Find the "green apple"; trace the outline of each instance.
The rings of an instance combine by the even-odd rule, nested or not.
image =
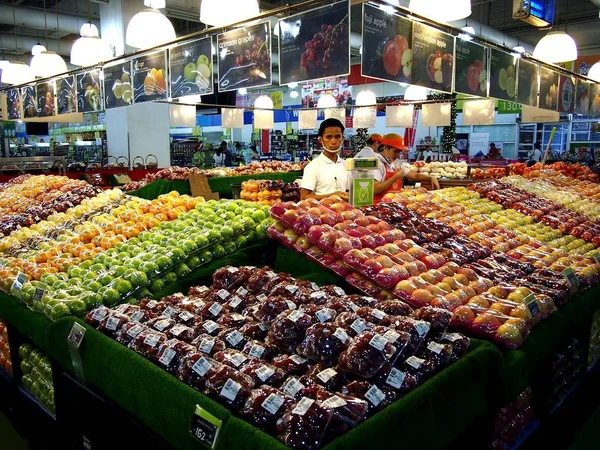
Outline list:
[[[51,319],[55,321],[63,317],[67,316],[71,314],[71,312],[69,308],[66,304],[61,302],[53,306],[51,310],[49,315]]]
[[[205,264],[209,262],[213,259],[213,253],[209,250],[203,250],[198,256],[201,262],[201,264]]]
[[[122,278],[118,278],[114,280],[113,284],[113,288],[117,290],[120,294],[124,295],[128,293],[133,290],[133,286],[131,282],[126,280]]]
[[[219,258],[225,255],[226,253],[225,249],[222,245],[218,244],[212,248],[213,257],[215,258]]]
[[[205,55],[203,54],[197,58],[197,65],[204,65],[208,67],[211,63],[211,59]]]
[[[199,257],[197,256],[191,256],[186,262],[187,265],[192,269],[194,269],[200,266],[202,263]]]
[[[69,303],[69,308],[71,312],[72,315],[76,315],[76,316],[84,314],[87,310],[87,305],[85,301],[77,299],[75,299],[70,302]]]
[[[145,272],[143,271],[134,271],[129,278],[128,278],[132,285],[136,287],[145,286],[148,282],[148,278]]]
[[[107,286],[103,286],[98,292],[102,297],[104,305],[110,307],[115,305],[119,302],[121,298],[121,294],[115,289],[111,287]]]
[[[180,279],[191,273],[191,269],[190,268],[187,264],[183,263],[179,266],[179,267],[175,269],[175,273],[178,278]]]
[[[159,278],[154,280],[151,284],[149,289],[151,293],[155,293],[165,288],[166,285],[164,280],[161,278]]]
[[[223,248],[224,248],[226,253],[229,254],[233,253],[237,251],[237,246],[235,242],[233,241],[228,241],[223,244]]]
[[[166,285],[169,285],[174,283],[177,282],[178,278],[178,277],[174,271],[170,271],[164,275],[164,281]]]
[[[149,289],[148,288],[144,288],[142,289],[136,293],[135,298],[138,300],[151,297],[151,293]]]

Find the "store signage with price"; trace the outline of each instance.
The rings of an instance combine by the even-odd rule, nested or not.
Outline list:
[[[498,103],[497,110],[498,108],[498,114],[517,114],[522,112],[522,106],[523,105],[512,102],[499,100]]]

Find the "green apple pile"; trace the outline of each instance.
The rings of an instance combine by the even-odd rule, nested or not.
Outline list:
[[[198,267],[224,255],[233,253],[246,245],[266,236],[266,231],[272,222],[267,207],[240,200],[211,201],[198,203],[194,209],[182,214],[175,220],[162,223],[156,227],[124,242],[118,243],[115,247],[97,255],[92,259],[70,267],[66,273],[43,274],[39,281],[25,282],[19,293],[21,300],[34,310],[44,313],[54,320],[70,315],[80,315],[100,305],[113,306],[123,301],[150,297],[172,284],[185,277]]]
[[[19,348],[19,353],[21,360],[20,367],[23,374],[22,379],[23,386],[45,406],[49,410],[54,414],[55,412],[54,389],[50,359],[40,351],[28,343],[24,343]]]
[[[186,80],[195,83],[199,89],[207,89],[212,84],[211,79],[213,66],[210,58],[205,55],[200,55],[196,62],[190,62],[183,68],[183,75]]]

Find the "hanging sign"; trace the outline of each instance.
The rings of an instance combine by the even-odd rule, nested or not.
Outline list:
[[[489,77],[490,83],[489,96],[499,99],[513,102],[516,101],[517,86],[516,82],[517,78],[517,60],[511,54],[492,48],[490,50],[490,68]]]
[[[551,111],[525,105],[523,105],[522,119],[522,123],[547,123],[558,122],[560,119],[560,114],[556,111]]]
[[[217,35],[218,69],[218,92],[223,92],[247,88],[271,85],[272,81],[271,38],[270,22],[259,23],[259,24],[230,31]]]
[[[461,93],[483,97],[487,97],[488,93],[488,48],[484,46],[471,42],[467,41],[458,40],[456,44],[455,81],[455,91]]]
[[[74,75],[54,79],[55,86],[57,109],[57,114],[68,114],[77,112],[77,94]]]
[[[592,84],[590,91],[590,115],[596,116],[600,116],[600,84]]]
[[[235,128],[239,129],[244,127],[244,116],[243,118],[244,108],[222,108],[221,112],[222,122],[222,127],[227,128]]]
[[[125,62],[110,66],[104,68],[104,80],[105,108],[108,109],[118,107],[133,105],[133,90],[131,80],[131,61]]]
[[[37,108],[37,113],[38,117],[45,117],[54,116],[56,112],[55,97],[55,86],[53,81],[48,81],[44,82],[36,83]]]
[[[400,127],[411,128],[413,124],[413,119],[414,105],[400,105],[396,106],[388,105],[385,112],[386,120],[386,127]]]
[[[134,104],[151,101],[167,99],[166,51],[165,50],[136,58],[132,62],[132,72],[134,95]]]
[[[350,1],[343,1],[287,17],[279,21],[279,59],[280,85],[342,75],[350,74]]]
[[[559,78],[558,101],[558,111],[564,113],[571,114],[574,112],[575,102],[575,94],[576,78],[569,76],[560,74]]]
[[[412,43],[412,22],[408,19],[388,12],[369,4],[363,4],[362,50],[361,61],[361,74],[367,77],[396,82],[411,83],[413,51],[410,47]]]
[[[333,118],[338,120],[343,123],[345,123],[346,119],[346,113],[344,108],[326,108],[325,111],[324,115],[325,119]]]
[[[517,92],[518,103],[530,106],[538,106],[539,82],[538,84],[539,76],[539,66],[534,63],[520,59],[518,65],[518,94]]]
[[[412,84],[440,91],[451,92],[453,87],[454,45],[455,40],[453,36],[421,23],[414,22],[413,27],[413,38],[412,42],[413,54]]]
[[[557,110],[558,106],[558,99],[559,77],[559,73],[547,68],[542,67],[540,71],[540,84],[539,103],[539,107],[543,109]]]
[[[422,108],[423,112],[423,126],[427,127],[444,126],[450,126],[451,120],[451,103],[434,103],[432,104],[423,104]]]
[[[574,109],[575,114],[585,115],[589,114],[591,86],[591,82],[585,81],[578,78],[576,86],[575,104]]]
[[[299,130],[306,129],[315,129],[317,124],[317,110],[301,110],[299,113],[298,128]]]
[[[354,109],[353,124],[353,128],[371,128],[376,126],[376,122],[377,112],[376,107],[357,107]]]
[[[8,119],[13,120],[21,119],[23,116],[23,106],[22,101],[21,92],[19,88],[14,88],[6,90],[7,115]]]
[[[212,37],[209,37],[175,46],[169,50],[169,66],[171,81],[171,98],[177,98],[189,95],[204,95],[214,93],[212,55],[213,41]]]
[[[37,117],[37,93],[35,84],[22,87],[23,113],[24,118],[32,118]]]
[[[76,75],[77,93],[77,111],[81,113],[84,112],[93,112],[100,111],[102,108],[100,81],[100,69],[94,69],[89,71],[83,72]]]
[[[463,125],[490,125],[494,124],[495,102],[494,100],[474,100],[470,101],[465,101],[463,105]]]

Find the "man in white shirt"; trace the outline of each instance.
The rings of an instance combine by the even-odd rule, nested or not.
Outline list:
[[[357,158],[376,158],[377,156],[382,136],[378,134],[372,134],[368,139],[365,147],[358,152],[354,157]]]
[[[349,182],[344,160],[338,154],[341,149],[343,140],[344,127],[340,121],[336,119],[331,118],[323,121],[320,126],[318,134],[318,143],[323,149],[322,153],[305,167],[301,185],[301,199],[311,198],[320,199],[333,195],[338,195],[343,199],[347,201],[349,198],[347,191]]]
[[[536,163],[541,162],[543,154],[542,155],[541,145],[539,142],[535,142],[533,150],[532,149],[528,154],[529,159],[528,162],[528,166],[532,166]]]

